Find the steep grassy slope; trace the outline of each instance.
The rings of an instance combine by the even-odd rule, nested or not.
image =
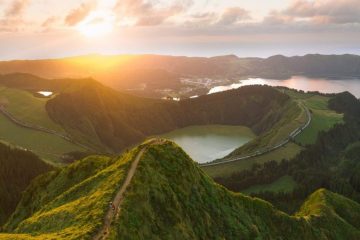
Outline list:
[[[289,103],[289,97],[272,88],[263,86],[250,86],[235,90],[200,97],[179,102],[141,98],[114,91],[93,81],[76,90],[66,91],[61,93],[47,102],[47,109],[50,116],[55,122],[61,125],[71,134],[84,139],[91,139],[98,145],[104,145],[114,151],[118,151],[125,147],[143,140],[147,136],[164,133],[178,128],[194,125],[223,124],[228,125],[244,125],[251,128],[257,135],[271,128],[283,116],[282,107]]]
[[[0,227],[14,210],[17,204],[20,200],[22,191],[24,191],[35,177],[51,169],[51,167],[43,162],[36,156],[33,153],[10,147],[0,143]]]
[[[137,97],[108,88],[91,79],[43,79],[30,74],[19,74],[0,75],[0,84],[6,87],[2,98],[0,98],[7,110],[19,119],[51,128],[60,126],[77,142],[83,143],[99,151],[116,152],[141,141],[148,136],[164,133],[179,128],[194,125],[220,124],[227,125],[244,125],[251,128],[257,135],[269,129],[283,117],[285,106],[292,106],[288,96],[272,88],[263,86],[248,86],[240,89],[214,94],[202,96],[194,99],[189,99],[178,102]],[[40,90],[51,91],[55,93],[51,99],[34,99],[30,94]],[[23,112],[21,105],[27,98],[32,105]],[[46,103],[46,113],[43,107]]]
[[[234,171],[230,174],[217,177],[216,181],[234,191],[241,191],[252,186],[268,184],[273,182],[286,175],[291,176],[296,183],[296,187],[287,193],[270,192],[268,188],[255,195],[270,201],[283,210],[289,212],[294,212],[305,198],[309,194],[317,189],[324,187],[332,191],[343,195],[360,203],[360,183],[359,179],[360,169],[359,160],[360,152],[360,148],[358,143],[360,138],[360,101],[350,94],[345,92],[334,96],[329,101],[329,108],[335,111],[338,116],[343,116],[343,123],[334,126],[325,132],[320,132],[316,138],[315,144],[305,146],[300,153],[289,161],[274,161],[282,158],[274,156],[273,161],[263,164],[257,164],[243,171]]]
[[[43,238],[64,239],[70,239],[89,238],[101,225],[103,217],[114,194],[122,183],[129,164],[138,150],[137,147],[130,152],[118,158],[113,158],[97,156],[88,157],[69,166],[60,170],[51,172],[36,179],[27,190],[22,199],[15,212],[5,226],[6,230],[18,233],[35,233]]]
[[[269,203],[240,194],[235,194],[216,184],[198,168],[197,164],[190,159],[184,151],[171,142],[167,142],[161,145],[150,146],[142,157],[122,204],[119,218],[112,225],[109,239],[276,239],[355,239],[360,237],[358,222],[360,205],[350,200],[323,190],[316,192],[304,206],[297,216],[290,216],[277,210]],[[46,174],[36,180],[26,192],[16,211],[5,227],[7,234],[0,234],[0,239],[80,239],[89,239],[100,227],[109,202],[121,184],[128,169],[129,164],[140,148],[136,148],[119,158],[90,157],[57,171]],[[305,211],[317,207],[322,213]]]
[[[111,239],[123,238],[128,239],[216,239],[317,239],[353,239],[360,236],[359,225],[356,221],[360,217],[359,204],[324,190],[318,191],[311,196],[310,200],[319,195],[325,195],[326,201],[322,199],[305,203],[306,206],[315,206],[322,205],[320,209],[331,210],[332,214],[326,213],[320,216],[312,216],[308,213],[300,212],[297,217],[292,217],[278,211],[266,202],[258,199],[253,199],[240,194],[231,193],[219,186],[214,184],[211,179],[198,170],[197,165],[190,161],[182,150],[170,143],[164,146],[155,146],[150,149],[141,161],[137,173],[134,178],[132,186],[122,207],[120,217],[114,225]],[[341,207],[358,211],[351,215],[341,215]]]

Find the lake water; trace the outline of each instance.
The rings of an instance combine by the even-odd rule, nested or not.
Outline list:
[[[193,126],[175,130],[161,136],[161,137],[169,139],[175,142],[185,150],[190,156],[194,160],[200,163],[208,162],[225,156],[237,148],[243,145],[256,137],[254,133],[249,128],[241,126],[205,125],[207,126]]]
[[[36,93],[38,93],[46,97],[50,96],[54,93],[53,92],[47,91],[39,91]]]
[[[324,93],[337,93],[345,91],[349,91],[358,98],[360,98],[360,79],[341,79],[337,80],[320,78],[311,78],[300,76],[295,76],[291,78],[286,80],[263,79],[261,78],[250,78],[245,80],[241,80],[237,83],[225,86],[218,86],[211,89],[208,94],[234,89],[244,86],[249,85],[262,85],[279,86],[283,86],[300,90],[309,91],[318,91]]]

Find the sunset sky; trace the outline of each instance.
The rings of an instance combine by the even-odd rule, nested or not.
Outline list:
[[[22,59],[51,58],[95,53],[108,54],[129,54],[148,53],[174,55],[205,56],[232,54],[240,56],[255,56],[264,57],[276,54],[293,55],[300,55],[311,53],[337,54],[348,53],[360,54],[360,0],[85,0],[81,1],[67,0],[0,0],[0,59]]]

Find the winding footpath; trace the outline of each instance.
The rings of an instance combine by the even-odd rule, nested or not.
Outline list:
[[[101,240],[105,239],[109,236],[111,223],[113,222],[114,218],[118,218],[121,209],[120,207],[124,199],[124,194],[129,186],[134,175],[136,171],[138,164],[144,153],[145,153],[149,146],[162,144],[166,141],[162,139],[152,139],[148,144],[144,146],[136,156],[131,165],[124,182],[117,193],[112,202],[115,208],[115,210],[109,208],[104,218],[103,226],[93,238],[93,240]]]
[[[223,160],[218,162],[214,162],[199,164],[201,166],[211,166],[220,165],[232,162],[234,162],[259,156],[273,151],[278,149],[282,147],[288,143],[297,136],[304,130],[308,127],[311,122],[312,118],[311,114],[308,108],[304,105],[302,106],[305,111],[307,116],[307,120],[304,125],[300,126],[290,133],[288,137],[276,145],[274,146],[263,149],[258,150],[245,156],[233,157],[227,158]]]

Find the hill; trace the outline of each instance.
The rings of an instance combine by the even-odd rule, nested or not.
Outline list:
[[[37,176],[52,169],[51,167],[40,160],[37,156],[30,152],[19,149],[13,148],[2,143],[0,143],[0,197],[0,227],[14,210],[21,197],[22,192],[26,189],[32,180]]]
[[[276,209],[270,204],[262,200],[231,192],[216,184],[198,168],[197,164],[190,159],[185,152],[173,143],[169,142],[154,145],[150,142],[135,148],[122,156],[114,158],[97,156],[89,157],[66,167],[46,174],[34,181],[24,194],[22,199],[15,212],[5,226],[6,233],[0,235],[0,239],[42,239],[46,238],[57,239],[90,239],[101,227],[109,203],[123,183],[130,164],[146,145],[148,150],[142,152],[138,165],[120,206],[119,217],[111,224],[109,239],[252,239],[256,238],[267,239],[355,239],[360,237],[359,215],[360,204],[325,190],[320,190],[311,195],[297,216],[290,216]]]
[[[269,200],[284,211],[294,212],[307,195],[317,189],[324,187],[334,192],[338,193],[354,200],[360,203],[360,183],[357,176],[360,174],[359,161],[360,149],[359,145],[360,133],[360,101],[348,92],[335,95],[328,102],[330,108],[339,114],[343,114],[343,120],[325,132],[320,132],[313,145],[308,145],[296,156],[288,160],[275,158],[271,161],[264,164],[255,164],[250,168],[244,171],[234,171],[230,176],[223,176],[215,179],[220,183],[235,191],[246,191],[260,189],[262,191],[256,191],[256,196]],[[287,175],[287,183],[292,183],[292,188],[285,191],[272,191],[275,189],[274,184],[285,184],[279,180],[284,179]]]
[[[177,95],[184,95],[189,96],[203,94],[208,91],[207,87],[200,86],[199,92],[189,90],[193,85],[181,80],[186,79],[204,79],[209,78],[222,81],[223,85],[228,80],[242,78],[250,76],[280,79],[298,75],[342,78],[360,76],[360,56],[352,55],[326,55],[311,54],[303,56],[287,57],[278,55],[267,58],[239,58],[233,55],[206,58],[206,57],[163,56],[159,55],[123,55],[113,56],[91,55],[60,59],[0,61],[0,73],[4,74],[20,72],[32,74],[45,78],[86,78],[91,77],[110,87],[120,90],[125,90],[145,96],[159,97],[175,91]]]
[[[287,95],[268,86],[248,86],[240,89],[214,94],[201,96],[194,99],[186,99],[178,102],[174,101],[142,98],[115,91],[94,81],[88,81],[86,85],[79,88],[61,92],[47,102],[46,108],[49,115],[54,122],[62,126],[68,133],[85,139],[89,139],[114,151],[118,151],[132,144],[138,143],[149,136],[164,133],[179,128],[194,125],[216,124],[231,125],[243,125],[249,127],[257,134],[269,130],[285,113],[291,100]]]
[[[293,115],[299,112],[299,107],[287,94],[267,86],[248,86],[238,89],[179,101],[163,100],[140,97],[117,91],[103,85],[92,79],[46,79],[27,74],[17,73],[0,76],[0,84],[3,95],[0,99],[0,104],[13,118],[27,126],[36,126],[29,129],[24,129],[18,126],[12,126],[12,130],[21,133],[15,136],[35,134],[40,135],[38,139],[50,139],[51,149],[38,146],[31,146],[38,142],[42,144],[43,140],[35,142],[31,141],[32,145],[19,139],[6,135],[5,140],[33,150],[43,158],[56,162],[61,162],[60,156],[75,151],[84,151],[90,148],[97,152],[118,152],[131,145],[141,142],[147,137],[171,131],[180,128],[195,125],[221,124],[226,125],[242,125],[250,128],[257,135],[267,132],[276,124],[285,128],[284,132],[297,128],[292,123]],[[49,91],[54,94],[47,98],[37,96],[37,91]],[[279,132],[272,140],[276,141],[285,134]],[[34,133],[37,129],[46,129],[46,132]],[[28,108],[23,110],[24,102]],[[24,139],[32,139],[30,136]]]

